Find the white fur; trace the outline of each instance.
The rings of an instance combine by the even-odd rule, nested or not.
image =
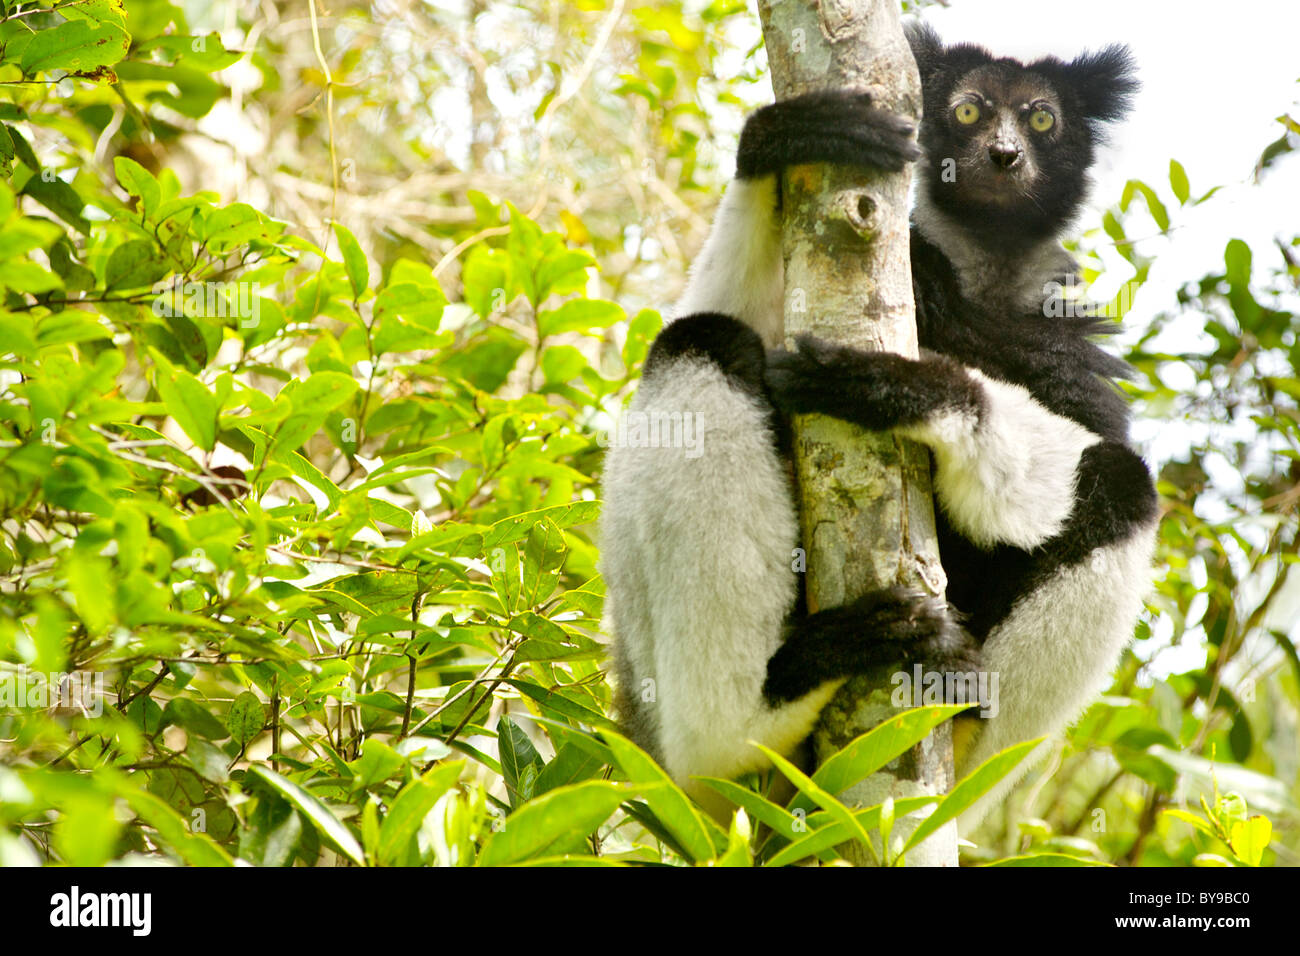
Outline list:
[[[1099,436],[1071,420],[1051,412],[1034,399],[1025,388],[991,379],[973,369],[966,371],[980,383],[987,400],[982,416],[957,411],[899,431],[932,447],[937,467],[935,486],[943,507],[956,528],[972,541],[985,547],[1002,542],[1029,550],[1058,534],[1073,509],[1077,467],[1082,451],[1099,441]]]
[[[790,564],[799,536],[791,488],[758,402],[730,385],[715,365],[688,356],[644,379],[629,411],[694,413],[702,439],[701,454],[691,459],[682,448],[612,447],[606,459],[601,565],[611,595],[618,596],[607,622],[631,664],[634,695],[652,715],[664,767],[682,784],[693,774],[731,777],[766,765],[766,759],[747,742],[752,738],[787,754],[805,737],[838,684],[832,683],[778,710],[769,709],[761,694],[769,660],[781,644],[784,622],[795,601],[798,579]]]
[[[736,317],[755,330],[768,348],[778,347],[783,336],[783,293],[784,283],[780,225],[776,210],[777,178],[772,174],[752,180],[734,179],[730,184],[719,207],[708,238],[690,270],[686,291],[674,310],[675,318],[701,312],[718,312]]]

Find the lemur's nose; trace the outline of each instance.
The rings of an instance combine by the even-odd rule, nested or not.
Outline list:
[[[1023,150],[1015,143],[999,140],[989,145],[989,156],[992,162],[1004,169],[1011,169],[1018,165],[1023,156]]]

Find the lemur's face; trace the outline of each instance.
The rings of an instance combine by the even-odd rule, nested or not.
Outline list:
[[[950,152],[939,160],[952,159],[952,175],[947,185],[966,203],[1007,208],[1033,202],[1045,176],[1050,176],[1050,157],[1054,146],[1061,140],[1064,121],[1060,99],[1048,82],[1029,71],[1008,69],[1000,65],[989,65],[972,70],[957,81],[948,95],[945,116],[935,118],[943,127],[942,139]]]
[[[1116,45],[1080,55],[1068,62],[1049,55],[1027,63],[1010,57],[998,57],[974,43],[945,46],[935,32],[921,23],[910,26],[908,36],[920,70],[924,107],[919,140],[925,157],[919,171],[921,186],[932,206],[968,230],[982,231],[998,241],[1027,243],[1058,234],[1079,208],[1086,192],[1087,176],[1104,124],[1123,116],[1137,88],[1132,57],[1126,47]]]

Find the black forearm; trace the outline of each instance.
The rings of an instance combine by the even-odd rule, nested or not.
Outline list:
[[[788,166],[822,162],[875,167],[894,171],[901,170],[905,163],[919,158],[921,152],[914,141],[915,125],[908,119],[874,107],[866,94],[839,90],[828,90],[804,95],[772,104],[757,111],[749,117],[742,132],[737,157],[737,176],[751,178],[777,172]]]
[[[978,418],[985,404],[981,385],[955,362],[939,356],[915,360],[889,353],[873,353],[831,345],[806,336],[800,338],[798,352],[769,352],[766,379],[773,402],[787,413],[815,413],[829,415],[874,430],[881,431],[918,424],[940,414],[955,413]]]

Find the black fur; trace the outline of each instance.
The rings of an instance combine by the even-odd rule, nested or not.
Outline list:
[[[1076,421],[1105,438],[1126,442],[1130,415],[1125,400],[1112,379],[1132,374],[1128,365],[1088,340],[1118,331],[1108,320],[1090,317],[1047,318],[1040,311],[1014,310],[998,313],[976,306],[964,298],[950,261],[914,228],[911,237],[911,255],[918,338],[921,348],[943,353],[994,378],[1023,385],[1049,410]]]
[[[798,337],[796,352],[775,351],[769,354],[766,378],[771,398],[786,413],[819,413],[847,420],[870,430],[882,431],[915,424],[943,411],[964,412],[979,417],[985,405],[982,388],[956,362],[938,355],[917,361],[887,352],[869,353],[829,344],[807,335]]]
[[[694,355],[710,360],[741,390],[755,394],[763,394],[765,361],[763,344],[757,333],[735,318],[715,313],[699,313],[668,324],[656,339],[643,367],[643,375],[653,377],[683,355]]]
[[[903,588],[869,593],[847,605],[791,619],[787,639],[768,664],[763,693],[771,706],[796,700],[830,680],[848,677],[875,667],[906,661],[922,663],[926,668],[941,672],[970,672],[979,669],[979,655],[942,600]]]
[[[748,178],[765,175],[799,163],[827,162],[868,166],[896,171],[922,155],[914,139],[915,125],[908,120],[872,106],[870,94],[829,89],[763,107],[750,116],[742,132],[737,157],[737,177]]]

